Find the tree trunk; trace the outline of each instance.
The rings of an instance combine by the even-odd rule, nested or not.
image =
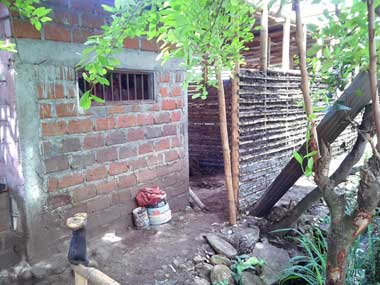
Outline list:
[[[364,153],[368,141],[365,134],[368,134],[369,138],[373,136],[373,127],[372,110],[371,105],[366,105],[361,124],[358,127],[358,133],[357,138],[349,154],[344,159],[330,178],[334,181],[334,186],[338,185],[345,180],[350,173],[354,165],[358,163]],[[289,228],[298,220],[303,213],[307,210],[318,200],[322,198],[322,193],[318,187],[316,187],[303,198],[292,210],[287,213],[285,217],[275,224],[268,226],[267,231],[272,231],[280,229]],[[279,234],[283,234],[286,232],[282,232]]]
[[[235,63],[232,80],[231,109],[231,143],[232,151],[231,155],[232,165],[232,177],[233,187],[235,202],[238,209],[239,193],[239,114],[239,95],[238,91],[239,85],[239,80],[240,64],[238,60]]]
[[[232,179],[231,160],[228,133],[227,123],[226,108],[224,88],[220,67],[216,67],[216,77],[218,84],[218,90],[219,118],[222,145],[223,149],[224,169],[228,198],[229,214],[229,221],[231,225],[236,225],[236,207],[233,188]]]
[[[310,149],[312,151],[317,151],[317,153],[314,157],[314,161],[317,161],[319,157],[319,153],[318,138],[315,119],[311,118],[313,114],[313,107],[311,98],[309,92],[309,82],[307,69],[306,62],[306,54],[304,40],[304,33],[300,8],[300,0],[294,0],[293,4],[296,15],[296,40],[299,53],[300,64],[301,74],[301,87],[305,106],[306,114],[311,126]]]
[[[260,38],[260,70],[266,73],[268,68],[268,0],[264,0],[263,3],[263,9],[262,14],[260,19],[261,23]]]
[[[368,25],[369,47],[370,69],[369,71],[370,75],[370,86],[374,117],[375,125],[375,130],[377,139],[377,143],[376,147],[377,151],[380,151],[380,113],[378,93],[377,83],[377,56],[376,52],[375,31],[375,0],[367,0],[368,18]]]

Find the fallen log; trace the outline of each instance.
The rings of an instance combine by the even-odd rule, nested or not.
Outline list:
[[[198,207],[202,210],[206,212],[209,211],[207,207],[192,190],[190,187],[189,190],[190,197]]]
[[[369,81],[369,77],[367,72],[362,72],[357,75],[353,81],[338,100],[340,104],[344,105],[350,108],[350,110],[339,110],[334,108],[327,113],[317,127],[318,138],[330,144],[341,134],[350,123],[359,113],[371,100]],[[281,198],[295,183],[303,174],[302,170],[298,162],[293,158],[292,158],[256,203],[250,209],[250,215],[261,217],[268,214],[272,208]],[[297,151],[303,155],[306,153],[305,144]]]

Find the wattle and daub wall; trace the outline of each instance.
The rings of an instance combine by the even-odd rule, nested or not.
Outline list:
[[[300,87],[301,79],[299,73],[295,72],[281,73],[283,72],[268,71],[267,75],[258,71],[243,69],[240,74],[239,103],[240,161],[240,190],[239,205],[242,210],[253,204],[267,188],[290,159],[293,151],[303,144],[305,138],[306,120],[302,104],[302,95]],[[223,169],[223,160],[219,129],[217,100],[216,91],[211,89],[207,100],[189,98],[189,140],[190,160],[196,161],[202,169]],[[333,146],[336,154],[343,151],[340,147],[343,142],[345,148],[350,146],[355,136],[353,131],[348,127]],[[230,102],[230,82],[225,82],[227,102]],[[314,87],[314,91],[326,87],[321,84]],[[230,116],[230,107],[228,107],[228,116]]]
[[[88,228],[90,232],[117,220],[131,224],[131,210],[136,206],[134,197],[138,190],[145,187],[158,186],[167,193],[172,210],[183,208],[188,202],[187,98],[187,92],[183,87],[184,74],[177,62],[171,61],[164,65],[156,61],[158,45],[142,38],[125,40],[125,49],[117,55],[122,70],[134,70],[150,72],[153,76],[153,99],[144,101],[116,102],[91,107],[87,112],[79,107],[79,93],[76,70],[85,39],[90,35],[99,33],[99,29],[107,19],[100,5],[108,1],[51,0],[43,4],[51,8],[53,22],[45,24],[41,31],[37,31],[26,21],[13,16],[13,36],[17,37],[17,53],[14,57],[16,109],[18,132],[20,136],[20,148],[23,186],[12,190],[21,192],[24,199],[28,256],[32,262],[58,251],[66,252],[69,232],[65,227],[65,218],[77,212],[87,212],[89,216]]]

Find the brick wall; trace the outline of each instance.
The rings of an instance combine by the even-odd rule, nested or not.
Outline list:
[[[11,206],[10,191],[15,192],[20,191],[20,185],[22,182],[21,175],[19,172],[20,168],[19,155],[19,149],[18,145],[19,139],[16,110],[16,101],[13,78],[10,67],[12,55],[7,52],[0,52],[0,182],[9,185],[8,190],[4,192],[0,192],[0,269],[15,264],[20,258],[19,254],[15,252],[15,247],[18,242],[17,234],[11,230]],[[0,39],[4,40],[10,37],[10,26],[7,9],[0,3]]]
[[[78,111],[76,85],[74,70],[64,67],[55,69],[56,80],[49,82],[42,78],[36,81],[36,94],[39,106],[41,148],[45,171],[44,186],[49,193],[48,204],[50,209],[66,207],[76,211],[87,211],[90,215],[90,220],[100,218],[102,210],[113,211],[112,217],[115,219],[124,214],[129,214],[135,205],[134,200],[136,191],[144,187],[157,185],[167,192],[174,208],[175,197],[185,193],[184,186],[187,182],[184,125],[185,118],[183,93],[181,86],[183,76],[178,72],[156,72],[157,87],[156,102],[119,105],[95,106],[82,114]]]
[[[17,38],[24,38],[76,43],[84,43],[89,36],[101,33],[100,27],[109,21],[109,15],[102,9],[101,4],[105,3],[111,6],[113,1],[99,0],[48,0],[44,2],[44,6],[52,9],[50,16],[53,20],[43,25],[41,31],[37,31],[29,22],[15,15],[13,19],[13,36]],[[159,47],[154,41],[149,41],[145,39],[136,39],[125,39],[124,48],[139,49],[145,51],[158,51]]]
[[[25,203],[28,214],[28,245],[29,257],[35,261],[53,252],[67,240],[69,234],[64,225],[66,217],[76,212],[88,212],[90,233],[103,225],[107,225],[116,220],[131,224],[131,212],[135,205],[135,193],[143,187],[158,186],[167,192],[172,210],[183,208],[188,201],[187,106],[187,92],[182,87],[184,76],[177,62],[169,62],[163,66],[155,61],[157,45],[144,39],[130,39],[125,41],[125,49],[120,56],[121,68],[154,72],[154,100],[147,102],[94,106],[88,111],[81,110],[78,105],[79,98],[75,70],[83,45],[84,37],[99,32],[98,28],[107,20],[99,8],[99,1],[49,1],[54,11],[54,23],[46,24],[40,32],[16,17],[14,21],[14,34],[18,39],[19,56],[16,60],[16,89],[21,139],[21,152],[25,182]],[[66,247],[58,250],[68,251]],[[47,240],[42,245],[40,240]]]

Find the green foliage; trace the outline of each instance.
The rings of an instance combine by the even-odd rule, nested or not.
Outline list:
[[[352,6],[347,5],[346,1],[335,1],[339,13],[331,13],[326,10],[322,17],[327,23],[321,30],[314,29],[314,38],[319,40],[308,52],[309,60],[309,64],[312,74],[321,76],[322,80],[328,84],[330,93],[335,94],[337,89],[342,90],[344,89],[352,76],[359,70],[367,70],[369,65],[368,40],[367,12],[366,1],[358,0],[352,0]],[[379,51],[379,37],[377,33],[376,43]],[[376,17],[376,26],[380,24],[379,17]],[[375,0],[376,6],[380,6],[380,0]],[[320,63],[320,68],[317,67]],[[316,56],[320,54],[319,58]]]
[[[150,40],[157,40],[160,44],[160,58],[164,64],[168,60],[174,58],[181,59],[188,75],[186,80],[200,84],[216,85],[215,74],[216,68],[232,71],[235,60],[242,60],[241,51],[246,48],[243,44],[253,39],[251,29],[254,23],[253,13],[254,9],[243,0],[220,0],[216,1],[208,0],[127,0],[125,1],[115,1],[115,7],[102,5],[107,12],[112,13],[110,25],[102,27],[103,34],[91,37],[86,43],[87,47],[84,51],[79,67],[84,69],[86,74],[84,78],[91,84],[107,84],[108,82],[104,77],[107,72],[118,66],[118,62],[114,54],[122,49],[124,38],[145,37]],[[207,93],[203,87],[199,87],[199,97],[205,98]],[[200,72],[200,66],[209,66],[207,76]]]
[[[231,267],[233,274],[234,279],[237,284],[239,285],[243,285],[242,280],[242,274],[245,270],[254,269],[255,269],[255,266],[260,266],[260,267],[264,266],[264,261],[259,259],[255,257],[251,257],[244,255],[240,256],[238,256],[234,259],[236,259]]]
[[[18,13],[22,17],[28,19],[30,22],[38,31],[41,30],[43,23],[51,21],[51,18],[48,16],[51,11],[52,10],[41,6],[41,0],[0,0],[0,2],[7,7],[10,11],[14,11]],[[0,40],[0,51],[17,52],[15,44],[6,41]]]
[[[316,227],[306,233],[302,233],[294,229],[292,229],[297,235],[294,239],[304,252],[304,255],[296,256],[290,259],[291,266],[284,271],[280,284],[286,284],[286,282],[296,280],[301,280],[311,285],[324,285],[326,271],[327,249],[327,242],[323,234],[319,228]],[[289,229],[284,229],[288,231]]]

